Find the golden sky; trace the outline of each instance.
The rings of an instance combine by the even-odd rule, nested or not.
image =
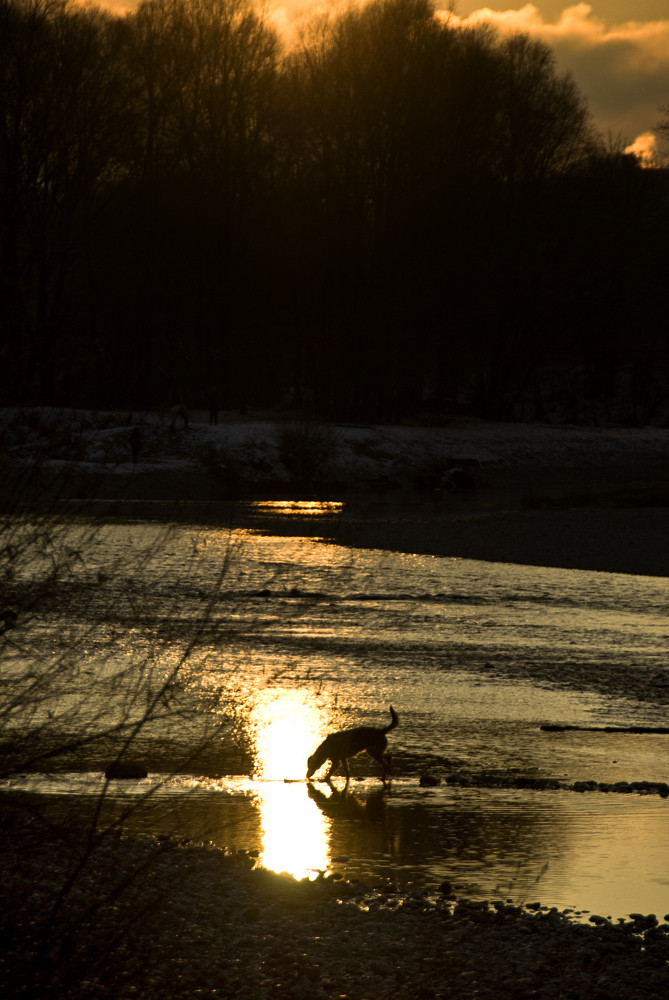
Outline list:
[[[542,38],[555,52],[560,68],[569,70],[588,100],[598,126],[604,133],[621,138],[628,144],[637,141],[636,150],[652,150],[655,143],[651,130],[663,116],[658,107],[669,104],[669,0],[594,0],[590,3],[566,4],[557,0],[545,0],[524,4],[491,4],[487,7],[463,0],[456,4],[456,15],[466,24],[482,19],[495,23],[500,30],[521,30]]]

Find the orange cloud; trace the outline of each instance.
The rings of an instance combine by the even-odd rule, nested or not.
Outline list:
[[[647,132],[640,135],[629,145],[625,148],[624,153],[635,155],[643,167],[649,168],[656,167],[659,161],[657,143],[657,139],[653,132]]]
[[[592,4],[580,3],[565,8],[555,21],[547,20],[535,4],[529,3],[517,9],[497,10],[483,7],[465,16],[451,15],[451,22],[462,26],[490,23],[501,32],[525,32],[543,40],[553,49],[560,68],[570,71],[588,100],[597,123],[602,131],[622,136],[627,143],[631,137],[648,133],[660,118],[659,106],[669,104],[669,17],[657,20],[632,20],[619,24],[610,24],[596,14]]]
[[[95,0],[91,3],[86,2],[82,5],[89,6],[98,7],[119,16],[125,15],[135,9],[138,5],[139,0]]]

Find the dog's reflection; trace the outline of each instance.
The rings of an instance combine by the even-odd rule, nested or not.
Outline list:
[[[325,792],[308,780],[307,787],[309,796],[327,817],[338,820],[354,820],[366,823],[381,824],[385,823],[387,807],[386,802],[387,790],[385,786],[362,795],[351,793],[348,780],[343,788],[339,789],[331,781],[327,781],[330,792]]]

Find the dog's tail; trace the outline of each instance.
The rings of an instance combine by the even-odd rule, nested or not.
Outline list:
[[[399,725],[399,721],[398,715],[392,706],[390,706],[391,722],[382,732],[387,733]]]

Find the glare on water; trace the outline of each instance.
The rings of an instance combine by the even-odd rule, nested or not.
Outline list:
[[[555,777],[563,781],[667,780],[667,737],[541,733],[541,722],[587,725],[666,724],[667,580],[344,549],[305,538],[256,535],[255,531],[181,526],[166,538],[158,527],[143,523],[103,525],[88,557],[73,561],[65,605],[36,616],[4,673],[28,671],[47,646],[54,663],[70,662],[57,708],[64,713],[80,698],[80,725],[108,724],[117,718],[124,685],[137,685],[141,661],[149,692],[188,657],[170,692],[180,711],[144,733],[150,757],[154,739],[197,739],[198,715],[185,719],[189,708],[223,720],[226,752],[240,743],[250,762],[243,775],[217,761],[214,780],[198,773],[186,799],[184,780],[165,776],[155,801],[175,801],[167,831],[198,836],[195,819],[206,813],[209,837],[224,846],[258,848],[262,865],[301,877],[330,868],[336,856],[350,856],[350,874],[409,874],[413,880],[461,879],[471,896],[523,880],[545,902],[586,906],[593,901],[621,913],[658,906],[669,877],[663,850],[669,828],[666,799],[442,786],[431,792],[418,787],[420,772],[460,770]],[[373,761],[356,761],[350,788],[305,783],[306,759],[329,731],[359,724],[387,725],[390,702],[399,710],[400,726],[390,735],[396,774],[391,788],[384,792]],[[258,518],[329,517],[338,512],[335,505],[281,503],[255,507]],[[120,570],[105,577],[101,567],[110,553]],[[43,704],[34,718],[49,720],[55,704]],[[154,555],[138,560],[137,553],[148,538]],[[100,774],[91,777],[89,794],[101,788]],[[79,796],[85,781],[71,783]]]
[[[342,501],[304,500],[293,501],[279,500],[250,501],[248,506],[253,514],[264,515],[270,515],[274,517],[305,517],[310,518],[336,515],[340,513],[344,505]]]
[[[270,688],[259,691],[250,715],[249,727],[255,750],[254,767],[255,775],[260,781],[256,795],[260,813],[261,861],[265,867],[301,878],[328,867],[328,845],[326,828],[322,815],[308,796],[304,779],[307,757],[319,740],[323,725],[323,714],[304,690]]]
[[[249,727],[255,746],[255,775],[266,781],[300,779],[305,777],[307,758],[322,737],[325,720],[324,714],[307,691],[276,688],[259,690],[250,714]]]
[[[305,782],[283,785],[269,784],[258,791],[257,795],[260,811],[260,828],[262,844],[260,858],[262,866],[278,872],[286,872],[297,878],[311,877],[314,873],[327,870],[330,865],[330,853],[327,828],[323,815],[308,796]]]

